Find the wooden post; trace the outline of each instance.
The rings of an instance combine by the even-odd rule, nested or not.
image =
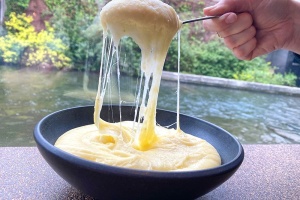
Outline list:
[[[6,9],[6,4],[5,0],[1,0],[0,3],[0,26],[2,26],[4,22],[4,18]]]

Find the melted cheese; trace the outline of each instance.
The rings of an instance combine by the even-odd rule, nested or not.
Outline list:
[[[174,9],[168,5],[158,0],[147,0],[143,1],[139,0],[113,0],[103,8],[100,15],[105,34],[109,30],[112,35],[115,45],[118,45],[121,37],[128,36],[132,38],[139,45],[142,54],[141,69],[142,73],[144,73],[146,82],[144,86],[147,86],[152,74],[153,77],[152,84],[150,90],[147,107],[142,104],[140,118],[144,118],[144,122],[141,127],[140,133],[135,140],[136,147],[144,150],[150,147],[157,139],[155,132],[155,127],[156,123],[155,119],[156,107],[162,70],[163,66],[170,43],[174,36],[180,28],[181,23]],[[144,98],[142,102],[146,102]]]
[[[93,161],[115,166],[138,169],[148,170],[171,171],[180,171],[206,169],[220,164],[220,157],[214,148],[204,140],[195,137],[188,134],[178,134],[176,130],[172,129],[167,129],[163,127],[156,126],[155,131],[159,140],[154,143],[152,147],[146,151],[141,151],[133,147],[131,142],[135,137],[135,130],[132,130],[133,122],[127,121],[120,124],[116,123],[109,125],[103,129],[100,134],[98,128],[94,125],[88,125],[74,129],[66,133],[56,142],[56,146],[80,157]]]
[[[110,165],[140,169],[169,171],[184,170],[193,170],[204,169],[217,166],[221,163],[220,158],[216,150],[208,143],[201,139],[182,132],[178,126],[176,130],[156,126],[156,110],[159,88],[163,66],[170,43],[174,36],[180,28],[181,22],[173,8],[158,0],[111,0],[102,10],[100,14],[105,36],[110,33],[114,42],[114,46],[118,46],[120,39],[124,36],[130,36],[139,45],[142,54],[141,69],[142,73],[145,77],[145,83],[143,96],[138,121],[143,121],[142,123],[132,124],[135,122],[109,123],[99,118],[103,100],[103,96],[99,90],[96,97],[94,119],[95,124],[77,128],[66,133],[59,138],[55,145],[60,148],[75,155],[94,161]],[[149,82],[152,76],[152,83],[150,88],[148,101],[146,100]]]

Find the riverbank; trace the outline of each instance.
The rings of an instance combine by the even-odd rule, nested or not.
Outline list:
[[[206,76],[189,74],[180,74],[180,82],[183,83],[195,84],[211,86],[218,87],[235,89],[242,90],[261,92],[268,93],[276,94],[280,94],[296,96],[300,96],[300,88],[276,85],[258,83],[254,82],[250,82],[237,80]],[[162,79],[164,80],[173,81],[177,81],[179,75],[175,72],[170,72],[164,71],[162,75]]]

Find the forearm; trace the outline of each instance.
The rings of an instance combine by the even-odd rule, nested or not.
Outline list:
[[[291,16],[293,23],[293,31],[290,43],[288,44],[287,49],[294,52],[298,54],[300,54],[300,0],[291,0],[290,8],[291,12]]]

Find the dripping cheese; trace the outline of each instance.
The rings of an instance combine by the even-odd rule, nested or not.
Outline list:
[[[97,162],[115,166],[138,169],[165,171],[180,171],[205,169],[217,166],[221,164],[220,156],[214,147],[204,140],[185,133],[178,127],[176,130],[158,126],[156,125],[156,115],[157,101],[162,71],[168,49],[173,38],[180,28],[182,24],[173,8],[166,4],[158,0],[113,0],[104,6],[100,14],[105,37],[110,34],[117,50],[120,40],[124,36],[129,36],[137,43],[141,50],[142,55],[141,60],[141,72],[145,80],[144,91],[149,91],[149,94],[143,95],[138,120],[140,122],[130,122],[110,123],[100,119],[99,114],[101,110],[103,99],[103,93],[99,86],[95,104],[94,124],[76,128],[69,131],[61,136],[54,145],[68,152],[83,158]],[[152,78],[150,89],[147,88],[151,78]]]

